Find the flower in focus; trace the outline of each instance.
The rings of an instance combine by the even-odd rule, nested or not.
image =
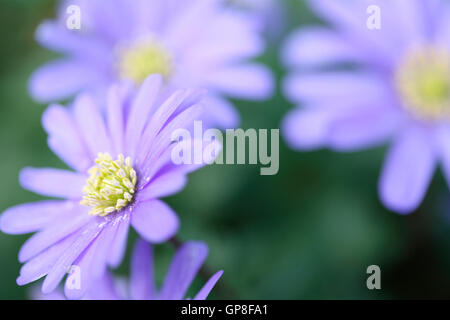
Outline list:
[[[180,300],[184,298],[188,289],[204,262],[208,254],[208,248],[204,243],[200,242],[191,241],[184,244],[178,249],[172,261],[161,289],[157,291],[154,281],[154,272],[152,248],[146,241],[139,240],[136,244],[133,252],[129,280],[114,278],[109,272],[105,272],[102,276],[95,281],[90,291],[82,298],[88,300]],[[194,297],[194,300],[205,300],[215,285],[222,275],[224,271],[219,271],[213,275]],[[46,296],[37,291],[32,294],[34,299],[61,300],[65,298],[58,290]]]
[[[331,25],[306,28],[294,32],[288,40],[283,53],[283,61],[295,71],[286,80],[284,87],[286,95],[293,101],[303,105],[291,112],[284,120],[283,129],[286,140],[291,147],[300,150],[309,150],[324,147],[339,151],[353,151],[371,147],[387,142],[391,144],[383,167],[379,184],[380,197],[385,206],[400,213],[409,213],[416,209],[423,199],[437,164],[441,163],[447,179],[450,183],[450,8],[448,2],[436,0],[388,0],[375,2],[381,12],[380,29],[373,30],[365,24],[369,17],[367,12],[368,2],[354,0],[344,1],[310,0],[310,5],[317,14]]]
[[[146,79],[136,93],[131,88],[113,85],[108,93],[107,106],[101,109],[88,94],[79,95],[71,108],[55,105],[50,106],[43,115],[43,126],[47,133],[49,146],[73,171],[48,168],[25,168],[20,175],[20,182],[23,187],[38,194],[64,200],[49,200],[19,205],[6,210],[0,218],[0,228],[4,233],[17,234],[36,232],[22,247],[19,253],[19,259],[23,264],[17,282],[21,286],[46,276],[42,288],[43,294],[53,291],[73,264],[82,268],[81,291],[65,287],[66,295],[70,298],[79,298],[85,293],[94,278],[101,275],[107,265],[114,267],[119,265],[123,256],[130,224],[145,240],[155,243],[166,241],[177,232],[179,221],[174,211],[158,198],[176,193],[184,187],[187,174],[202,165],[174,164],[171,160],[171,150],[180,144],[172,142],[171,135],[174,130],[190,126],[201,114],[203,108],[199,103],[202,91],[188,90],[177,90],[161,105],[157,104],[163,80],[158,74]]]
[[[224,97],[261,100],[268,98],[272,94],[273,84],[272,76],[267,68],[249,60],[264,52],[264,43],[259,31],[257,18],[238,10],[225,5],[222,0],[203,1],[163,0],[110,0],[106,6],[103,0],[73,0],[63,2],[58,21],[46,21],[38,28],[36,36],[38,42],[46,48],[62,53],[64,57],[60,60],[51,62],[37,70],[33,75],[30,82],[30,90],[33,98],[44,102],[57,100],[68,97],[81,90],[103,91],[112,82],[119,80],[127,80],[138,85],[149,75],[157,73],[163,75],[166,92],[170,93],[176,88],[199,87],[207,89],[209,94],[206,98],[208,107],[205,111],[206,120],[223,127],[235,127],[240,119],[234,108]],[[66,26],[67,14],[65,10],[70,5],[78,5],[81,13],[81,30],[69,30]]]

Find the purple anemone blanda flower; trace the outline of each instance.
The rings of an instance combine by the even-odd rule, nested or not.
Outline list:
[[[284,89],[289,99],[303,106],[292,111],[285,119],[283,125],[284,137],[293,149],[306,150],[327,147],[339,151],[354,151],[390,142],[379,183],[379,196],[386,207],[399,213],[409,213],[415,210],[422,201],[437,165],[441,163],[446,179],[450,181],[450,3],[438,0],[381,0],[373,2],[354,0],[310,0],[310,5],[319,16],[331,25],[301,28],[289,38],[283,53],[283,61],[295,71],[285,80]]]
[[[160,290],[156,290],[154,279],[154,270],[152,248],[147,242],[140,240],[135,245],[132,257],[129,280],[114,277],[108,272],[106,272],[94,282],[92,287],[83,298],[87,300],[183,300],[187,291],[208,255],[208,248],[203,242],[189,241],[182,245],[177,251],[173,259]],[[213,288],[224,272],[220,271],[213,275],[193,298],[195,300],[205,300]],[[39,300],[61,300],[65,299],[64,295],[57,291],[45,296],[39,290],[32,292],[33,298]]]
[[[92,279],[102,274],[106,266],[116,267],[120,264],[125,250],[130,224],[147,242],[158,243],[166,241],[178,231],[179,223],[176,213],[158,198],[173,194],[181,190],[186,182],[186,175],[203,164],[174,164],[171,159],[171,151],[180,144],[172,142],[171,134],[180,128],[190,127],[201,114],[203,108],[199,101],[204,91],[184,89],[176,90],[161,106],[156,102],[161,91],[162,79],[158,74],[147,78],[136,92],[114,84],[108,92],[107,107],[100,108],[88,94],[80,94],[70,108],[52,104],[45,112],[42,119],[44,129],[49,134],[48,143],[53,152],[61,158],[74,171],[48,168],[24,168],[20,175],[20,183],[24,188],[41,195],[64,200],[48,200],[19,205],[6,210],[0,218],[0,228],[4,233],[17,234],[36,232],[22,247],[19,253],[19,259],[23,264],[17,282],[21,286],[46,276],[42,289],[43,293],[51,292],[63,278],[71,265],[78,265],[82,270],[82,290],[72,290],[66,286],[65,291],[68,298],[79,298],[89,287]],[[187,144],[192,141],[180,141]]]
[[[57,21],[45,21],[37,30],[36,39],[44,47],[63,54],[62,58],[44,65],[33,74],[30,81],[30,92],[35,99],[42,102],[54,101],[69,97],[81,90],[91,90],[96,94],[108,87],[111,82],[127,80],[138,85],[149,75],[158,73],[163,76],[165,89],[168,94],[180,87],[185,88],[201,87],[207,89],[205,119],[224,128],[235,127],[239,121],[238,113],[224,97],[258,100],[266,99],[273,93],[273,77],[266,67],[250,60],[264,52],[264,42],[260,33],[258,18],[226,5],[223,0],[132,0],[71,0],[62,2]],[[80,31],[67,28],[67,22],[72,16],[66,12],[74,5],[78,6],[80,15]]]

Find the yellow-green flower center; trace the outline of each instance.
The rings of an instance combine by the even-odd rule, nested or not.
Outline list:
[[[125,158],[121,153],[116,161],[107,153],[99,153],[95,161],[96,165],[89,169],[89,177],[83,191],[84,195],[81,204],[92,207],[89,213],[90,215],[106,216],[111,213],[120,210],[128,205],[132,201],[135,190],[137,179],[136,173],[132,166],[130,157]]]
[[[438,120],[443,118],[450,119],[450,50],[432,47],[412,50],[398,69],[396,76],[396,85],[401,97],[402,97],[404,106],[416,116],[428,120]]]
[[[150,39],[145,39],[137,42],[132,46],[121,48],[118,53],[118,73],[121,78],[131,80],[137,84],[141,84],[150,74],[160,74],[165,80],[172,74],[173,68],[173,60],[170,53],[160,42]]]

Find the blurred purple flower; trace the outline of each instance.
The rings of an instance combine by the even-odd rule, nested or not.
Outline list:
[[[128,281],[118,278],[114,278],[109,272],[105,272],[102,276],[95,281],[90,291],[82,298],[88,300],[183,300],[188,289],[205,260],[208,254],[208,248],[204,243],[192,241],[186,243],[178,249],[173,259],[161,289],[158,291],[155,287],[152,247],[146,242],[140,239],[136,244],[133,252],[130,271],[130,277]],[[215,285],[222,275],[224,271],[219,271],[213,275],[194,297],[194,300],[205,300]],[[40,291],[36,291],[31,293],[33,298],[39,300],[61,300],[65,299],[64,295],[57,291],[45,296]]]
[[[64,200],[49,200],[19,205],[6,210],[0,218],[0,230],[10,234],[20,234],[38,231],[23,246],[19,253],[19,259],[24,265],[17,280],[18,285],[25,285],[46,275],[41,291],[48,293],[55,289],[71,265],[77,265],[83,270],[81,282],[83,290],[72,290],[66,286],[66,295],[71,298],[77,298],[84,294],[93,279],[101,274],[107,265],[114,267],[120,265],[126,245],[130,223],[144,239],[153,243],[165,242],[177,232],[179,223],[176,213],[158,198],[173,194],[181,190],[186,182],[186,175],[202,165],[175,165],[171,160],[171,152],[176,144],[171,141],[171,134],[176,129],[190,126],[203,110],[198,103],[202,92],[191,90],[178,90],[160,106],[157,102],[163,79],[158,75],[148,77],[136,93],[117,85],[112,86],[108,93],[108,102],[106,108],[99,108],[88,94],[80,94],[70,109],[57,105],[50,106],[43,115],[43,126],[49,136],[48,143],[53,152],[75,171],[47,168],[26,168],[19,174],[22,187],[39,194]],[[105,117],[100,111],[105,109]]]
[[[38,42],[46,48],[62,53],[64,57],[40,68],[32,76],[30,82],[30,92],[37,101],[47,102],[66,98],[81,90],[103,91],[112,82],[119,80],[128,80],[136,84],[141,83],[148,75],[158,73],[164,76],[166,92],[171,93],[174,89],[183,88],[201,87],[208,90],[207,102],[208,108],[205,112],[205,117],[214,123],[224,127],[235,127],[239,121],[239,117],[235,109],[224,97],[260,100],[268,98],[273,90],[273,79],[268,69],[262,65],[249,60],[264,52],[264,43],[258,28],[259,23],[256,17],[225,5],[222,0],[193,0],[189,1],[179,0],[112,0],[107,2],[99,0],[71,0],[62,3],[58,21],[46,21],[38,28],[36,36]],[[78,5],[81,12],[81,30],[69,30],[65,25],[69,16],[65,11],[68,5]]]
[[[436,0],[388,0],[374,2],[380,10],[380,29],[369,28],[365,23],[373,17],[374,7],[368,9],[370,2],[355,0],[344,1],[310,0],[310,5],[319,16],[331,24],[331,28],[323,26],[304,28],[291,34],[283,53],[283,61],[295,71],[284,82],[285,93],[291,100],[305,106],[292,111],[284,120],[283,129],[286,140],[292,148],[306,150],[327,147],[339,151],[352,151],[375,146],[390,140],[391,144],[381,175],[379,186],[380,197],[385,206],[400,213],[409,213],[416,209],[423,199],[437,164],[441,161],[446,178],[450,181],[450,10],[448,2]],[[356,67],[352,70],[342,67],[341,63],[350,63]]]

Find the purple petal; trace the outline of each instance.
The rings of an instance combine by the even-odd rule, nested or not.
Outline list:
[[[95,261],[92,264],[90,268],[92,274],[95,279],[102,275],[105,271],[109,254],[119,225],[118,223],[110,222],[105,225],[101,234],[97,237],[96,242],[97,242],[96,257]]]
[[[112,62],[111,60],[106,58],[110,56],[110,48],[97,39],[90,37],[85,34],[79,32],[75,32],[56,22],[50,21],[44,21],[38,28],[36,32],[36,41],[38,42],[43,46],[53,51],[63,52],[64,53],[90,59],[97,64],[103,64],[107,65]]]
[[[201,118],[204,109],[202,105],[195,105],[180,113],[161,130],[153,142],[150,145],[144,144],[149,148],[147,154],[147,158],[141,161],[141,174],[144,180],[147,181],[152,177],[147,172],[155,172],[153,167],[155,162],[161,155],[172,143],[172,136],[175,130],[182,128],[186,128],[192,125],[193,121]]]
[[[115,155],[117,155],[124,152],[124,130],[125,124],[124,120],[123,107],[124,100],[120,93],[120,89],[117,85],[113,85],[108,91],[107,96],[107,120],[110,138],[115,151]]]
[[[107,258],[108,265],[114,268],[118,266],[122,260],[125,253],[130,221],[130,216],[128,212],[122,212],[119,217],[115,218],[111,227],[112,229],[113,227],[116,231],[110,247],[109,252]]]
[[[272,95],[274,88],[274,84],[272,75],[268,69],[262,65],[246,63],[242,65],[226,67],[217,70],[213,70],[204,75],[205,79],[210,87],[211,86],[220,92],[236,98],[243,98],[259,100],[267,99]]]
[[[131,219],[131,223],[136,230],[143,238],[152,243],[160,243],[166,241],[175,235],[179,227],[179,222],[178,217],[174,211],[162,201],[156,200],[152,200],[136,204],[132,213]]]
[[[325,144],[328,133],[328,129],[331,116],[330,112],[323,108],[305,108],[303,109],[295,109],[289,112],[285,118],[282,125],[282,131],[286,141],[291,148],[302,150],[308,150],[323,147]]]
[[[66,108],[58,105],[51,105],[44,113],[42,119],[43,126],[49,136],[48,143],[53,152],[74,169],[80,172],[84,172],[91,164],[92,160],[91,160],[79,133],[78,129],[73,121],[72,117],[69,113]]]
[[[32,97],[39,102],[46,102],[64,99],[73,95],[77,92],[85,88],[91,87],[104,81],[99,72],[96,72],[92,65],[87,65],[83,62],[72,60],[66,61],[57,61],[51,62],[41,67],[32,74],[29,85],[29,90]]]
[[[27,262],[23,265],[20,271],[20,275],[17,279],[17,284],[21,286],[27,284],[36,280],[46,275],[51,269],[56,262],[63,254],[74,242],[77,238],[81,232],[81,230],[77,232],[72,234],[57,242]]]
[[[235,128],[239,125],[240,121],[240,116],[235,107],[229,102],[225,99],[217,95],[208,95],[201,101],[205,106],[205,121],[209,126],[213,127],[217,125],[222,129]]]
[[[312,27],[310,28],[303,28],[290,35],[282,52],[282,59],[287,66],[305,66],[309,67],[322,64],[333,64],[341,62],[356,61],[361,61],[366,57],[347,41],[343,36],[322,27]]]
[[[96,221],[92,221],[88,227],[81,233],[70,247],[70,248],[65,251],[63,255],[59,258],[46,277],[42,286],[42,292],[45,294],[52,292],[58,285],[72,264],[78,257],[89,245],[96,237],[100,233],[102,229],[102,225]]]
[[[401,123],[399,115],[392,109],[381,106],[375,106],[373,107],[361,108],[347,114],[343,113],[342,116],[335,120],[330,124],[329,135],[328,139],[330,147],[336,150],[345,151],[358,150],[363,148],[367,148],[375,146],[385,141],[392,136]]]
[[[138,240],[134,249],[132,258],[130,276],[130,295],[132,300],[153,300],[155,291],[153,277],[153,252],[151,246],[146,242],[142,240]]]
[[[197,90],[177,90],[158,108],[151,118],[142,136],[142,140],[139,146],[140,154],[138,157],[138,163],[143,163],[154,143],[155,138],[164,126],[169,119],[181,106],[186,99],[187,101],[190,97],[197,96],[198,92]],[[188,109],[191,106],[187,106]]]
[[[433,174],[436,164],[436,156],[430,143],[430,138],[422,128],[411,127],[407,129],[398,137],[389,151],[382,172],[379,185],[379,189],[381,200],[388,208],[399,213],[409,213],[416,209],[421,202],[424,196]]]
[[[2,232],[13,234],[22,234],[36,231],[45,227],[54,221],[54,219],[64,212],[73,208],[73,203],[62,201],[39,201],[41,202],[27,203],[15,206],[6,210],[0,217],[0,228]]]
[[[104,152],[112,153],[111,143],[106,128],[105,122],[100,111],[99,107],[91,96],[86,94],[80,94],[74,103],[73,108],[75,119],[85,143],[88,147],[93,158],[97,157],[98,153],[106,153]]]
[[[186,292],[205,260],[208,254],[208,248],[203,242],[186,242],[177,252],[173,259],[161,290],[159,300],[180,300],[184,298]]]
[[[148,120],[151,111],[162,85],[162,77],[159,75],[153,75],[146,78],[146,79],[140,87],[132,103],[130,113],[128,117],[126,129],[126,141],[128,153],[133,159],[134,157],[135,150],[140,138],[141,134]]]
[[[164,174],[157,177],[148,184],[149,185],[139,192],[139,200],[142,201],[169,196],[179,192],[184,188],[187,182],[187,178],[183,175],[177,172],[169,172],[171,173]]]
[[[75,285],[71,281],[70,277],[66,278],[64,289],[65,296],[69,299],[73,300],[77,299],[81,299],[91,287],[93,279],[95,279],[93,276],[92,268],[95,262],[98,258],[98,252],[99,238],[97,237],[84,251],[73,263],[72,267],[79,267],[75,272],[79,272],[78,277],[79,275],[79,283],[76,284],[80,286],[79,287]]]
[[[216,67],[225,63],[240,61],[244,59],[252,58],[262,53],[264,49],[264,43],[258,32],[252,26],[251,18],[243,13],[230,10],[222,10],[214,19],[203,32],[201,40],[195,45],[187,47],[185,53],[190,62],[197,64],[202,68]]]
[[[19,252],[19,261],[23,263],[59,241],[64,238],[83,227],[85,225],[93,218],[89,216],[86,211],[76,208],[65,213],[61,213],[61,216],[56,219],[50,226],[35,234],[24,243]]]
[[[86,182],[86,177],[80,174],[65,170],[48,168],[24,168],[20,174],[19,180],[22,187],[38,194],[54,197],[70,199],[82,199],[82,190]]]
[[[94,281],[88,293],[85,297],[92,300],[123,300],[123,297],[121,297],[115,285],[114,280],[112,276],[109,272],[104,272],[102,276]]]
[[[215,273],[207,282],[197,294],[194,298],[194,300],[206,300],[206,299],[211,291],[213,289],[217,282],[223,274],[223,271],[218,271],[220,272]]]
[[[287,77],[283,86],[284,92],[289,99],[295,102],[317,103],[326,100],[329,104],[333,105],[345,100],[345,104],[354,104],[358,102],[366,103],[368,101],[379,101],[381,97],[386,97],[386,85],[384,80],[368,73],[330,72],[328,73],[301,75]],[[358,91],[358,95],[354,94]]]

